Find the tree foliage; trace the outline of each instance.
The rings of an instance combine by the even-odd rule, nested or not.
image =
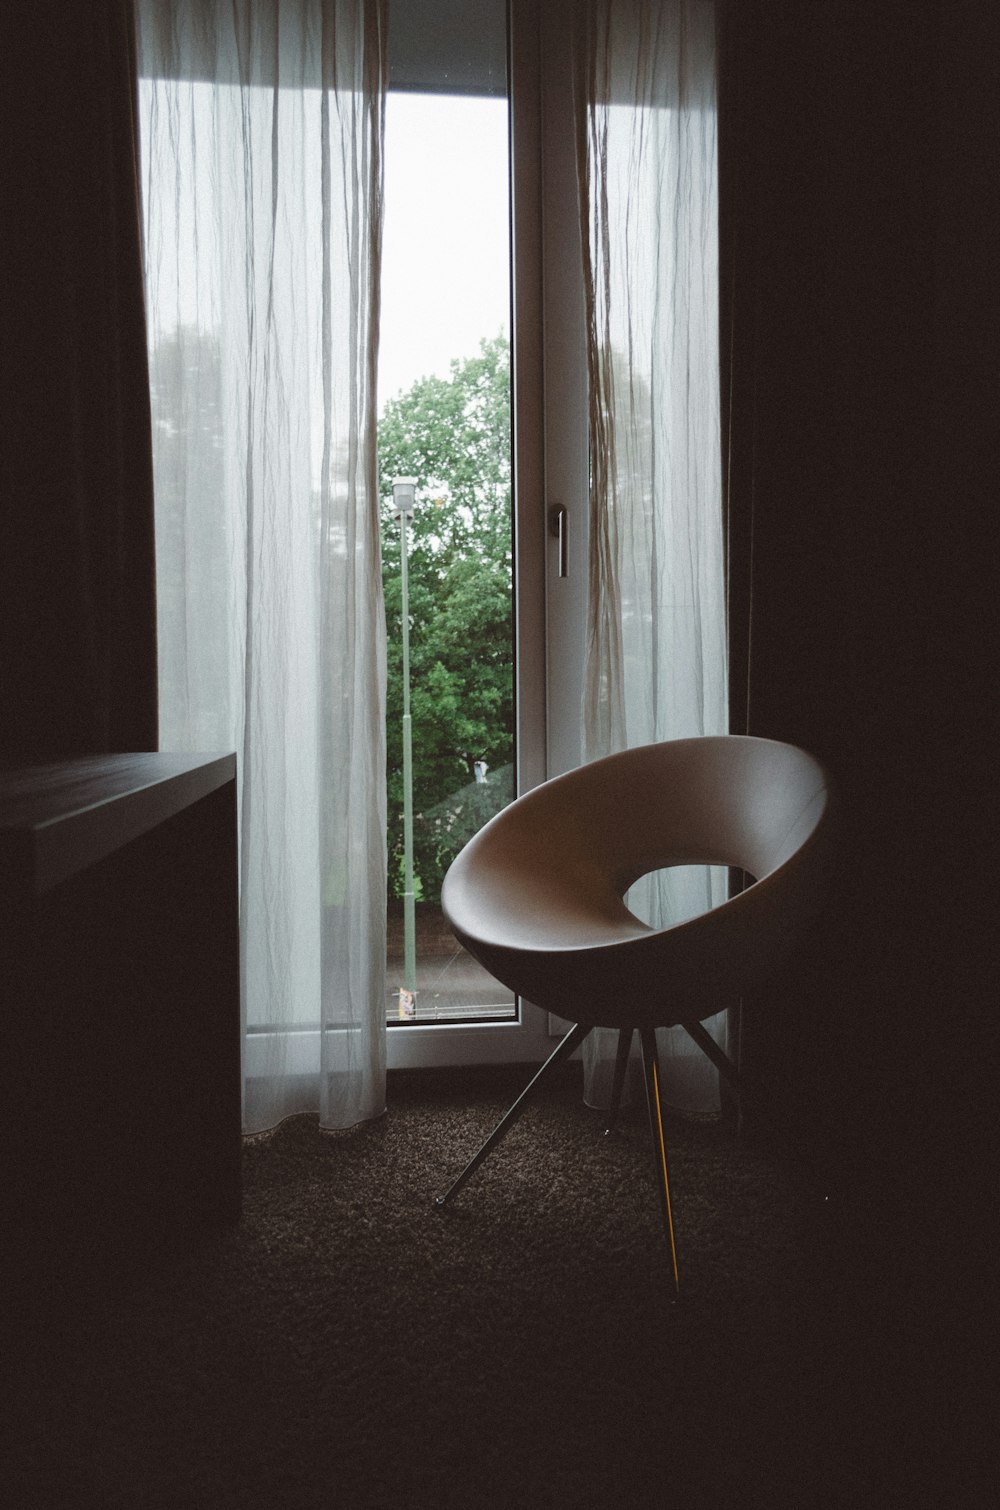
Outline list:
[[[449,378],[426,377],[387,405],[379,427],[379,467],[383,517],[383,573],[388,635],[387,715],[390,887],[398,895],[402,890],[402,641],[400,531],[392,510],[392,481],[404,475],[416,479],[416,507],[408,532],[411,712],[412,716],[415,866],[424,899],[436,899],[445,867],[467,837],[510,797],[513,717],[511,478],[509,347],[504,337],[481,342],[479,355],[452,363]],[[475,782],[475,766],[482,760],[490,770],[486,787]]]

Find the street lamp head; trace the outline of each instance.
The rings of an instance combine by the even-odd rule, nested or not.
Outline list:
[[[394,509],[393,517],[399,520],[402,516],[411,517],[414,512],[416,479],[408,477],[394,479],[392,486]]]

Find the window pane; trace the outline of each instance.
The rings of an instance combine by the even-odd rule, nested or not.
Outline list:
[[[508,125],[506,98],[392,91],[387,102],[379,446],[383,526],[383,572],[388,630],[389,943],[389,1022],[516,1016],[514,998],[461,950],[447,929],[440,907],[440,885],[448,865],[468,837],[513,797],[514,668],[513,664],[509,314],[510,302]],[[398,515],[393,506],[393,481],[414,479],[414,513]],[[408,794],[407,719],[413,760]]]

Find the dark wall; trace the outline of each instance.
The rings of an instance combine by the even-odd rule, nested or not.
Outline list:
[[[79,7],[41,0],[38,4],[5,6],[0,13],[0,649],[0,761],[18,763],[94,753],[156,749],[157,732],[151,444],[136,165],[133,27],[130,0],[101,0]]]
[[[883,1263],[899,1261],[941,1273],[972,1263],[986,1191],[969,1174],[986,1166],[996,1044],[994,675],[997,424],[994,68],[997,55],[993,7],[982,3],[933,6],[759,3],[729,6],[721,75],[725,305],[733,331],[731,513],[733,550],[734,728],[802,742],[827,762],[840,790],[840,877],[826,924],[793,977],[746,1015],[748,1059],[809,1093],[802,1133],[844,1176],[848,1212]]]

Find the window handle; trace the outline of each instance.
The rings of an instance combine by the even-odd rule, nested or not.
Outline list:
[[[566,508],[562,506],[555,506],[550,511],[549,523],[550,533],[557,539],[558,561],[558,576],[565,579],[568,575],[568,521]]]

